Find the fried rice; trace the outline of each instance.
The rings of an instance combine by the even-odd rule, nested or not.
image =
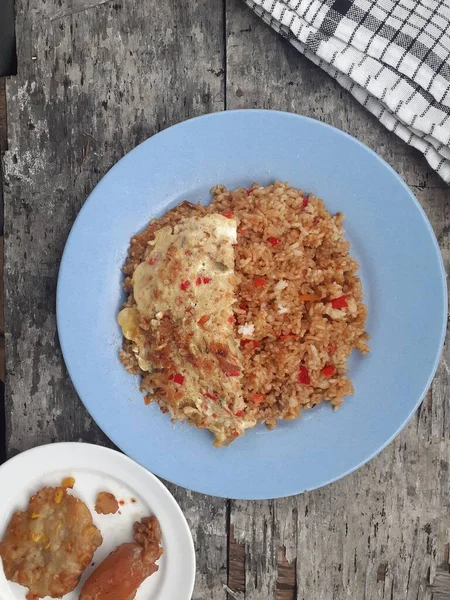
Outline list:
[[[357,274],[358,264],[349,254],[349,242],[344,238],[342,213],[330,215],[322,200],[291,187],[286,183],[277,182],[268,186],[253,185],[250,189],[227,190],[224,186],[214,187],[212,202],[206,206],[184,202],[149,224],[145,230],[132,238],[124,270],[125,276],[124,288],[128,296],[126,306],[134,306],[132,276],[135,269],[142,262],[146,248],[158,229],[177,224],[187,217],[202,216],[212,213],[233,214],[238,220],[238,236],[235,248],[236,302],[234,306],[236,332],[242,348],[244,376],[242,380],[246,417],[265,423],[271,429],[279,419],[296,419],[302,411],[325,400],[338,408],[345,397],[354,394],[353,384],[347,373],[347,359],[354,348],[365,355],[369,350],[365,326],[367,314],[360,280]],[[124,338],[120,359],[129,372],[142,375],[141,389],[148,402],[153,400],[165,404],[156,396],[147,376],[140,369],[131,343]]]

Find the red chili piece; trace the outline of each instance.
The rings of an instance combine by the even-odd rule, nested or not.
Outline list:
[[[247,191],[247,195],[251,195],[255,188],[253,188],[245,190]]]
[[[234,318],[235,317],[231,316],[229,317],[228,318],[228,322],[230,323],[234,323]]]
[[[151,266],[152,266],[156,264],[157,260],[156,258],[151,258],[153,259],[150,259],[146,262]]]
[[[222,213],[223,215],[223,216],[229,219],[233,218],[234,214],[232,210],[226,210]]]
[[[334,375],[336,371],[336,368],[332,365],[325,365],[322,370],[322,374],[327,377],[330,377]]]
[[[204,315],[202,316],[201,316],[198,322],[197,322],[199,326],[203,326],[209,319],[209,316],[205,315]]]
[[[347,298],[346,294],[342,296],[331,300],[331,304],[333,308],[338,309],[348,307]]]
[[[309,200],[306,196],[304,199],[303,197],[302,203],[302,207],[305,208],[308,206]]]
[[[181,385],[183,385],[185,378],[181,373],[177,373],[173,375],[173,381],[178,384]]]
[[[304,365],[300,365],[298,375],[298,383],[305,385],[310,385],[310,379],[309,374],[307,369]]]
[[[267,284],[267,280],[264,278],[254,278],[253,282],[255,286],[259,287],[263,287]]]
[[[279,245],[281,243],[281,239],[277,237],[269,237],[268,239],[269,243],[275,246]]]
[[[197,286],[201,285],[202,281],[202,278],[201,277],[197,277],[195,281],[195,283]]]
[[[203,283],[206,284],[210,283],[211,282],[211,278],[207,277],[203,277]]]
[[[190,285],[190,282],[186,280],[187,281],[183,281],[180,285],[180,288],[182,291],[186,291]]]
[[[218,398],[214,395],[208,392],[207,392],[203,395],[206,397],[214,401],[214,402],[218,402]]]
[[[231,363],[224,362],[221,364],[221,368],[225,375],[230,376],[237,377],[235,376],[240,376],[240,369]]]
[[[259,342],[255,340],[247,339],[242,339],[241,342],[241,346],[244,346],[249,345],[254,348],[258,348],[259,346]]]
[[[244,413],[245,412],[241,409],[242,410],[239,410],[234,414],[238,417],[242,417]]]

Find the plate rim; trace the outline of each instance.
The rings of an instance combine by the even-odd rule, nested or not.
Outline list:
[[[65,344],[60,334],[61,328],[61,281],[64,276],[65,258],[69,252],[68,248],[71,238],[76,235],[76,225],[96,189],[102,185],[109,174],[119,168],[120,163],[125,159],[129,160],[133,153],[143,145],[157,138],[163,138],[167,132],[198,120],[220,119],[236,113],[241,114],[261,114],[276,115],[282,118],[290,118],[300,121],[312,122],[315,126],[330,130],[335,134],[348,139],[359,146],[361,150],[367,152],[381,164],[397,181],[420,214],[421,220],[428,233],[434,249],[440,276],[439,280],[441,297],[444,308],[440,328],[440,338],[429,375],[423,390],[402,423],[390,437],[367,457],[351,468],[344,471],[338,475],[325,480],[321,484],[303,489],[291,489],[286,492],[270,493],[263,495],[244,494],[232,496],[206,490],[194,485],[185,485],[152,468],[154,474],[174,484],[196,492],[215,497],[249,500],[257,500],[274,499],[296,495],[324,487],[347,476],[362,467],[383,451],[399,434],[406,426],[424,399],[434,379],[443,351],[446,334],[446,327],[448,312],[448,292],[446,283],[447,277],[441,251],[433,228],[422,206],[406,183],[390,164],[373,150],[357,138],[334,126],[306,116],[288,111],[244,108],[220,111],[205,114],[180,121],[150,136],[121,157],[100,179],[86,198],[73,223],[65,244],[61,259],[58,275],[56,293],[56,316],[58,337],[65,365],[73,385],[80,400],[91,415],[81,396],[73,378],[71,368],[66,360]],[[108,438],[119,447],[115,437],[105,432]],[[103,430],[96,420],[92,417],[100,429]],[[140,464],[138,460],[133,458],[133,462]],[[130,459],[134,454],[130,452]]]
[[[72,450],[75,457],[77,449],[86,452],[98,453],[105,456],[107,461],[112,459],[121,461],[125,464],[131,465],[131,468],[140,473],[142,478],[146,477],[165,499],[165,506],[170,505],[172,512],[177,514],[178,522],[176,530],[180,536],[182,531],[189,550],[188,555],[183,557],[188,567],[189,577],[188,585],[185,590],[187,593],[186,600],[190,600],[193,594],[196,578],[196,552],[192,534],[186,518],[180,506],[168,488],[150,471],[127,455],[114,449],[101,445],[84,442],[55,442],[38,445],[18,453],[0,465],[0,483],[5,474],[9,471],[18,472],[17,466],[20,462],[25,463],[29,461],[31,456],[42,454],[44,458],[49,458],[45,455],[57,453],[59,447],[64,447],[65,452]],[[43,465],[42,472],[51,471],[51,465],[47,468]],[[93,460],[93,468],[95,471],[95,465]]]

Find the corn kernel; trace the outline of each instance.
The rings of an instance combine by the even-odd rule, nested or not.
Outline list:
[[[32,541],[36,543],[40,541],[42,539],[43,535],[44,534],[31,533],[31,537]]]
[[[31,519],[34,520],[39,518],[40,516],[40,514],[38,513],[32,513],[31,515]]]
[[[75,483],[75,479],[72,477],[66,477],[62,482],[62,487],[71,489],[74,487]]]
[[[57,488],[54,496],[54,500],[56,504],[60,504],[62,500],[64,493],[63,489],[61,488]]]

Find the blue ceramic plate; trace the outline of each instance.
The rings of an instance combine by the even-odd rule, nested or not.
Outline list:
[[[321,122],[282,112],[245,110],[211,114],[178,124],[149,139],[124,157],[101,181],[85,203],[70,233],[61,263],[57,299],[58,330],[65,361],[79,396],[99,426],[123,451],[156,474],[172,482],[194,490],[218,496],[251,499],[282,497],[322,486],[358,468],[386,446],[403,427],[421,402],[435,372],[443,343],[446,315],[446,286],[441,255],[431,227],[421,207],[398,175],[378,156],[355,139]],[[121,270],[131,236],[145,226],[152,217],[159,216],[183,200],[210,202],[210,188],[221,182],[231,189],[257,182],[267,185],[277,178],[324,198],[330,212],[341,211],[346,215],[345,227],[352,254],[358,261],[369,314],[367,329],[371,336],[371,352],[365,359],[354,352],[349,362],[356,393],[336,413],[326,404],[306,412],[300,420],[280,423],[273,432],[260,425],[227,448],[214,449],[211,436],[186,424],[174,426],[155,404],[145,407],[137,378],[127,374],[117,358],[122,336],[115,319],[123,299]]]

